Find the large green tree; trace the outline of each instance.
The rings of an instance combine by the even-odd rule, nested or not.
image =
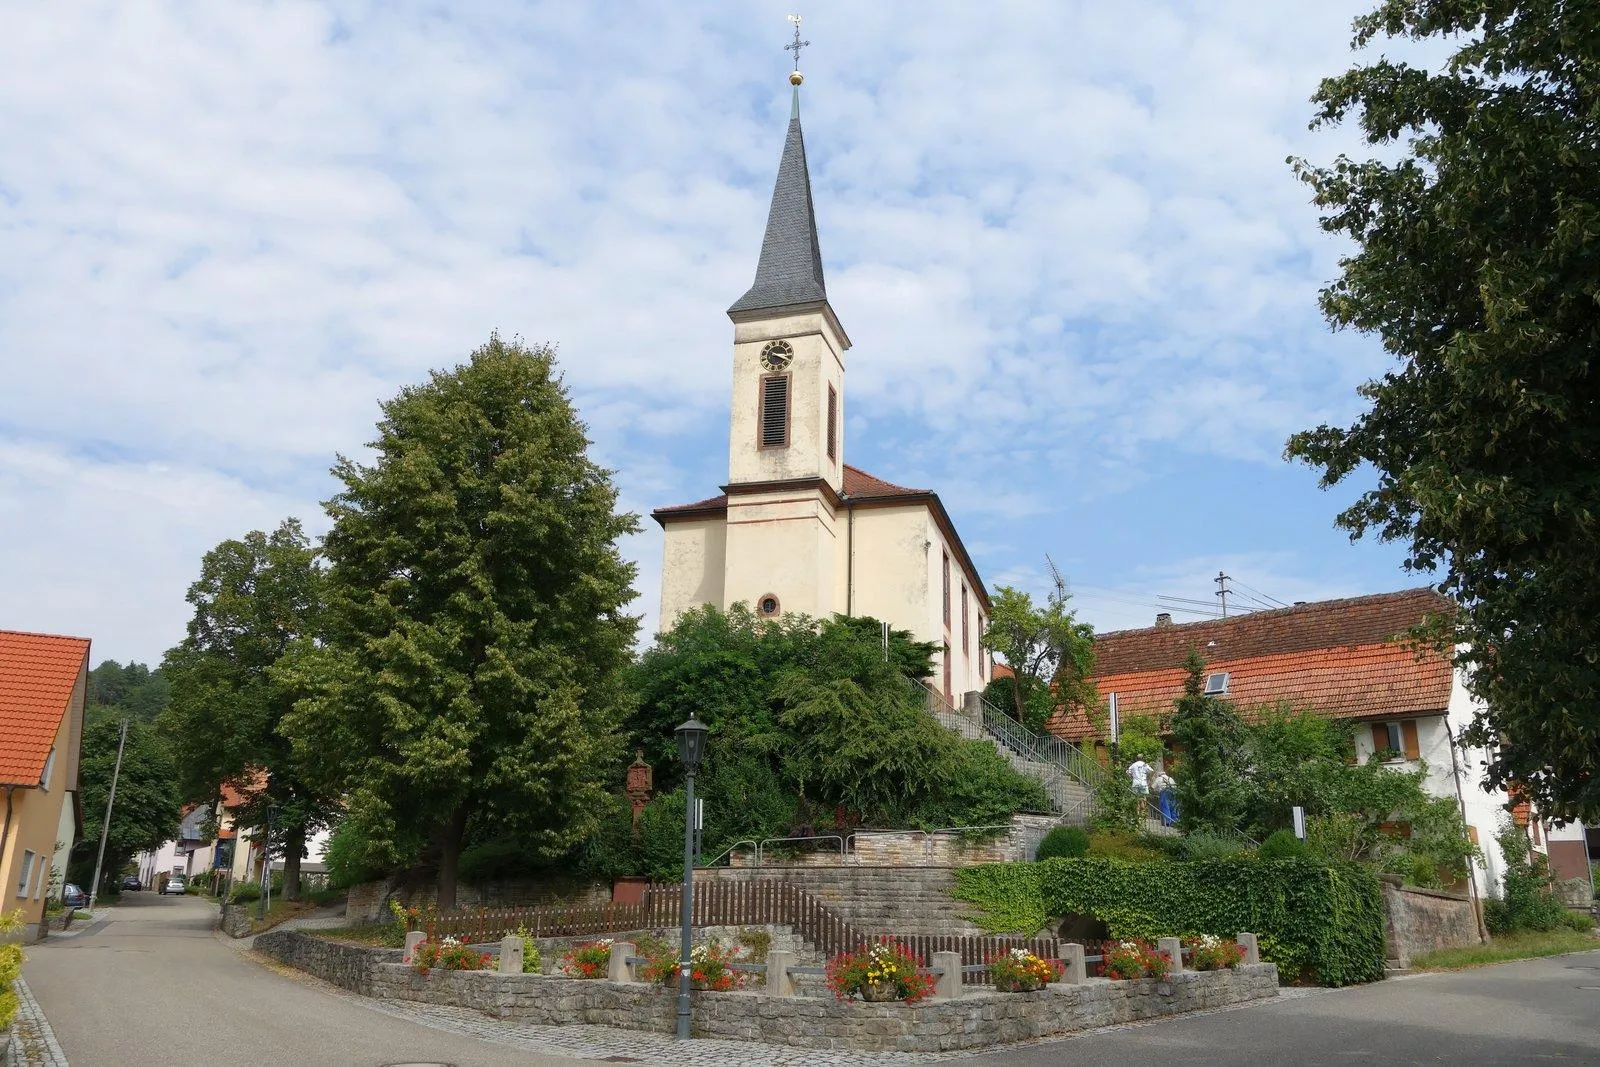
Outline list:
[[[1010,586],[999,586],[991,602],[990,620],[983,635],[984,646],[1002,656],[1011,671],[1011,679],[999,678],[990,688],[1009,698],[1005,710],[1034,730],[1042,730],[1055,706],[1090,708],[1098,701],[1091,678],[1094,668],[1094,637],[1092,625],[1077,621],[1065,583],[1059,580],[1041,605],[1036,603],[1029,593]]]
[[[1370,466],[1378,479],[1337,521],[1352,533],[1406,542],[1409,568],[1444,572],[1440,585],[1463,609],[1432,627],[1442,646],[1457,645],[1473,691],[1487,703],[1468,739],[1491,750],[1487,775],[1493,785],[1514,784],[1557,818],[1600,818],[1600,658],[1596,654],[1600,588],[1600,252],[1600,5],[1562,0],[1389,0],[1355,23],[1358,49],[1384,36],[1436,40],[1450,51],[1432,70],[1384,56],[1321,83],[1316,126],[1353,120],[1366,143],[1384,148],[1385,159],[1339,159],[1327,168],[1295,163],[1323,211],[1322,228],[1351,239],[1356,247],[1320,301],[1331,324],[1375,334],[1399,365],[1359,390],[1368,407],[1348,428],[1323,426],[1290,439],[1287,454],[1322,469],[1326,487]]]
[[[156,849],[174,837],[182,817],[181,796],[165,735],[139,712],[149,708],[138,702],[133,708],[96,700],[92,683],[79,758],[79,777],[84,833],[71,852],[69,879],[87,887],[97,859],[109,792],[116,765],[121,727],[126,720],[128,731],[107,840],[102,876],[113,883],[136,852]],[[116,665],[112,660],[96,669],[96,674]],[[150,672],[140,664],[139,669],[148,678]]]
[[[532,854],[559,856],[593,832],[619,769],[615,729],[629,701],[622,677],[638,622],[623,610],[633,596],[634,567],[622,560],[616,541],[637,529],[637,516],[618,512],[611,474],[588,458],[588,439],[549,351],[493,337],[463,364],[385,402],[370,466],[342,458],[333,471],[343,488],[326,506],[334,524],[325,539],[328,611],[323,642],[302,641],[280,677],[310,692],[284,724],[300,756],[346,798],[351,831],[365,840],[365,858],[402,861],[420,853],[437,861],[439,905],[454,906],[461,852],[469,821],[517,834]]]
[[[322,613],[322,576],[315,549],[297,520],[290,518],[269,535],[259,530],[222,542],[203,556],[200,576],[186,596],[194,611],[184,640],[167,653],[162,673],[171,689],[171,703],[162,720],[170,739],[182,788],[190,801],[214,804],[224,782],[233,785],[246,801],[232,813],[237,826],[264,834],[270,826],[269,851],[284,855],[284,898],[293,900],[299,897],[301,864],[310,837],[325,826],[337,808],[337,795],[311,782],[280,726],[303,691],[272,671],[295,642],[317,636]]]
[[[1182,754],[1175,776],[1180,828],[1186,834],[1199,832],[1226,835],[1238,833],[1246,802],[1244,727],[1241,719],[1229,702],[1204,694],[1205,663],[1197,650],[1191,648],[1183,664],[1186,674],[1183,694],[1176,702],[1170,726],[1172,739]]]

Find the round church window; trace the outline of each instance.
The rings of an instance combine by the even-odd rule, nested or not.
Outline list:
[[[763,616],[769,617],[778,615],[780,610],[780,605],[778,599],[773,595],[769,594],[762,597],[758,600],[758,612]]]

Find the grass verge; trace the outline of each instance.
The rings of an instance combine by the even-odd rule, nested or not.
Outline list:
[[[404,948],[404,936],[393,923],[373,923],[333,928],[306,929],[300,932],[308,935],[339,942],[371,947]]]
[[[1593,932],[1585,933],[1564,929],[1548,932],[1522,932],[1493,936],[1490,944],[1448,949],[1413,958],[1412,965],[1415,970],[1437,971],[1456,970],[1516,960],[1556,955],[1565,953],[1600,949],[1600,940]]]

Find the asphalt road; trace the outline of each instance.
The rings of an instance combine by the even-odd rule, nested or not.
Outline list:
[[[468,1067],[575,1065],[593,1062],[557,1056],[542,1056],[441,1031],[372,1011],[352,997],[330,995],[325,987],[266,968],[216,940],[210,931],[213,907],[195,897],[160,897],[148,892],[124,894],[103,930],[30,948],[25,977],[73,1067],[148,1065],[159,1067],[259,1067],[263,1065],[362,1067],[417,1061],[433,1061]]]
[[[1600,1064],[1600,950],[1450,973],[1419,975],[1216,1013],[1182,1018],[989,1054],[967,1062],[1022,1067],[1083,1063],[1136,1065],[1140,1067],[1227,1065],[1314,1067],[1357,1063],[1490,1065],[1540,1063]]]

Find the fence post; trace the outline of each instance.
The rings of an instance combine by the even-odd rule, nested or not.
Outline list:
[[[502,939],[498,961],[498,972],[502,974],[519,974],[523,972],[524,949],[522,939],[517,936],[507,936]]]
[[[934,970],[944,972],[936,976],[936,984],[933,999],[954,999],[960,996],[962,981],[962,962],[960,952],[942,951],[933,954],[931,963]]]
[[[1236,936],[1236,942],[1244,951],[1243,964],[1257,964],[1261,962],[1260,957],[1258,939],[1255,933],[1240,932]]]
[[[766,956],[765,990],[768,995],[779,997],[794,997],[795,993],[792,979],[787,970],[794,965],[794,955],[788,951],[776,950],[769,950]]]
[[[629,958],[635,955],[636,947],[633,943],[622,941],[613,941],[610,951],[607,976],[610,981],[627,983],[635,980],[633,968],[628,962]]]
[[[1060,946],[1061,960],[1064,965],[1061,982],[1075,985],[1084,984],[1087,979],[1084,945],[1074,942],[1068,942]]]
[[[1180,939],[1175,937],[1158,938],[1157,947],[1158,951],[1168,957],[1171,963],[1170,974],[1180,974],[1184,969],[1182,954],[1182,947]]]

